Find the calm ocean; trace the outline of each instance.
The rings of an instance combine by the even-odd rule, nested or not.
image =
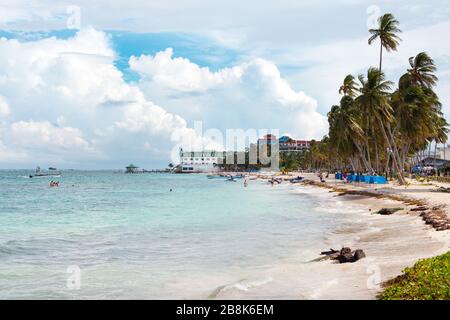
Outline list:
[[[49,188],[50,178],[27,178],[32,171],[0,171],[0,298],[74,299],[131,298],[144,299],[217,297],[222,298],[301,298],[302,290],[290,288],[292,277],[301,277],[301,265],[317,256],[320,250],[329,248],[326,240],[340,224],[350,220],[337,199],[326,192],[287,184],[273,187],[262,181],[251,181],[246,189],[241,181],[236,182],[208,179],[204,175],[144,174],[129,175],[107,171],[64,171],[58,188]],[[79,288],[67,284],[78,267],[80,271]]]

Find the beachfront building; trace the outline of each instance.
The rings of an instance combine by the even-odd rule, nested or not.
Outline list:
[[[412,172],[415,173],[423,173],[430,174],[434,175],[436,172],[440,174],[446,175],[449,173],[450,169],[450,160],[445,160],[441,158],[428,157],[423,159],[412,167]]]
[[[303,152],[310,148],[310,141],[306,140],[297,140],[285,135],[277,139],[275,135],[267,134],[258,140],[258,146],[263,145],[272,145],[278,142],[280,152]]]
[[[304,151],[309,149],[310,145],[310,141],[304,140],[295,140],[288,136],[283,136],[279,138],[279,151],[282,152],[304,152]]]
[[[446,145],[438,146],[436,149],[436,158],[446,160],[450,160],[450,144]],[[433,149],[432,154],[434,157],[434,151]]]
[[[180,163],[177,168],[176,172],[183,173],[194,173],[211,172],[218,171],[218,164],[222,163],[225,156],[223,152],[203,150],[205,151],[185,151],[182,149],[180,149]]]
[[[446,160],[450,160],[450,144],[446,144],[441,145],[438,145],[435,150],[434,145],[430,147],[425,148],[425,149],[418,152],[412,157],[413,161],[414,162],[418,162],[422,161],[427,158],[433,158]]]
[[[267,134],[257,140],[257,145],[271,145],[277,143],[278,141],[275,135],[271,134]]]

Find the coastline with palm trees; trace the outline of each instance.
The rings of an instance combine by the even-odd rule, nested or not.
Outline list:
[[[377,297],[383,299],[450,299],[449,281],[450,275],[450,177],[442,177],[449,172],[436,170],[436,151],[439,144],[448,143],[449,125],[442,112],[442,105],[435,89],[438,83],[437,68],[433,59],[424,50],[409,58],[404,73],[395,82],[388,79],[383,71],[384,53],[395,52],[400,44],[400,24],[391,13],[379,17],[377,28],[369,29],[368,45],[379,44],[379,56],[378,67],[369,67],[364,74],[346,76],[338,90],[342,97],[338,104],[332,106],[328,114],[329,134],[319,141],[312,141],[310,150],[295,161],[296,167],[313,173],[298,172],[292,174],[305,176],[305,185],[324,188],[331,192],[336,192],[340,200],[361,204],[371,212],[362,228],[377,228],[377,232],[360,233],[360,231],[349,231],[346,237],[359,239],[355,242],[368,252],[368,256],[377,261],[374,265],[381,270],[380,281],[385,282],[386,287],[382,293],[378,292]],[[385,177],[390,183],[381,185],[336,180],[333,176],[324,180],[319,172],[339,172],[345,174],[379,176]],[[412,169],[421,164],[422,155],[428,152],[429,157],[434,146],[434,171],[424,176]],[[348,284],[358,287],[368,275],[355,264],[345,269],[356,278]],[[433,257],[440,254],[445,254],[434,259],[420,261],[412,269],[406,269],[404,274],[394,279],[404,268],[412,266],[416,260]],[[380,214],[375,218],[371,217],[381,209],[387,209],[388,215]],[[362,291],[352,296],[358,298],[367,298]]]
[[[414,156],[418,153],[434,144],[436,149],[438,144],[447,143],[449,129],[448,124],[442,113],[442,106],[438,96],[434,90],[438,80],[436,74],[437,68],[432,58],[425,51],[409,58],[409,66],[398,80],[397,84],[387,79],[382,69],[383,49],[388,52],[396,51],[401,41],[399,23],[391,14],[386,14],[379,18],[379,25],[377,29],[370,29],[369,45],[379,41],[380,45],[379,68],[370,67],[365,74],[358,75],[357,79],[349,73],[338,90],[343,96],[339,104],[332,106],[328,115],[329,135],[316,144],[323,144],[322,152],[327,152],[327,163],[321,165],[338,170],[370,173],[396,178],[401,186],[406,184],[405,176],[411,169],[414,164]]]

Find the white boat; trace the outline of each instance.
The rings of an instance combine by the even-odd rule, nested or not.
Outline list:
[[[226,180],[225,181],[234,182],[238,181],[234,178],[236,177],[231,176],[227,176]]]
[[[36,174],[28,176],[31,178],[34,177],[56,177],[61,176],[61,172],[59,171],[55,168],[50,167],[48,170],[43,170],[38,166],[35,171],[35,173]]]

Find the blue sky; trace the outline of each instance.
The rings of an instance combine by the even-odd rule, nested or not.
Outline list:
[[[450,14],[447,0],[420,1],[358,1],[354,0],[294,1],[289,0],[271,1],[211,1],[202,0],[132,1],[48,1],[2,0],[0,4],[0,66],[4,72],[0,76],[0,167],[33,167],[38,164],[82,168],[118,168],[132,161],[146,167],[162,167],[170,161],[174,149],[181,143],[180,135],[189,137],[202,145],[209,143],[194,130],[194,123],[202,120],[203,130],[250,129],[275,129],[298,138],[319,139],[327,132],[326,113],[339,98],[337,90],[344,76],[350,72],[355,75],[378,63],[378,48],[367,46],[368,28],[380,13],[391,12],[400,20],[403,41],[398,51],[384,55],[384,71],[394,83],[407,67],[407,58],[425,50],[436,60],[440,81],[437,90],[441,98],[445,115],[450,119],[450,44],[446,40],[450,26]]]

